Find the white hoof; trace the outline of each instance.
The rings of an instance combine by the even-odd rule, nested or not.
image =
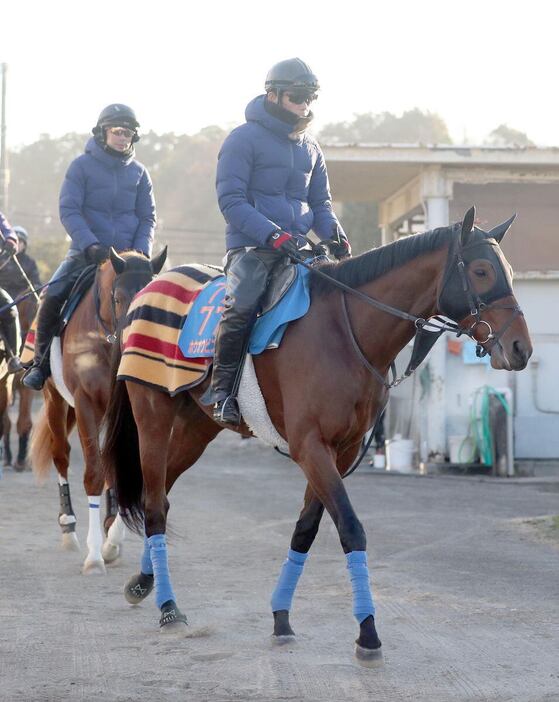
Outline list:
[[[80,545],[77,536],[75,532],[71,532],[67,533],[62,533],[62,549],[69,551],[80,551]]]
[[[102,547],[102,556],[105,563],[112,563],[119,557],[121,553],[121,549],[119,545],[114,544],[107,540]]]
[[[99,574],[106,575],[106,570],[105,565],[103,560],[92,560],[86,559],[83,565],[82,572],[83,575],[90,575]]]

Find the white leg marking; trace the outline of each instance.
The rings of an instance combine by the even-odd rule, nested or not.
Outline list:
[[[103,559],[101,553],[101,546],[103,541],[100,516],[100,504],[101,496],[88,496],[89,510],[89,526],[87,539],[88,553],[83,566],[83,573],[86,574],[97,572],[106,573]]]
[[[119,513],[117,515],[113,523],[109,529],[107,538],[102,549],[102,554],[103,558],[106,563],[113,562],[120,555],[121,547],[126,535],[126,528]]]

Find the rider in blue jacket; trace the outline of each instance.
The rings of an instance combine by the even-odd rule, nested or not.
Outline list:
[[[216,185],[219,205],[226,221],[226,263],[227,283],[224,313],[218,329],[211,387],[201,400],[207,404],[214,403],[213,417],[222,423],[239,424],[240,418],[234,391],[236,374],[260,303],[273,270],[289,261],[289,254],[297,254],[300,245],[304,244],[302,237],[312,229],[320,239],[329,241],[331,251],[338,259],[351,254],[349,243],[333,211],[324,157],[318,143],[306,130],[313,118],[310,107],[319,89],[318,80],[306,63],[295,57],[272,66],[265,81],[265,93],[252,100],[245,109],[246,123],[232,131],[225,141],[219,154]]]
[[[137,129],[139,125],[133,109],[121,104],[111,104],[102,111],[83,154],[72,161],[67,171],[60,194],[59,208],[61,220],[72,241],[66,257],[53,276],[52,281],[64,277],[59,283],[50,283],[40,306],[36,335],[34,363],[23,379],[24,386],[40,391],[49,373],[48,352],[58,321],[61,308],[70,290],[84,268],[89,264],[97,264],[106,259],[111,245],[118,252],[132,248],[150,257],[153,242],[156,216],[151,179],[146,168],[135,159],[134,143],[139,140]]]

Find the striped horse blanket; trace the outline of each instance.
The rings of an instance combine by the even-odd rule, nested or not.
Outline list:
[[[221,268],[199,264],[190,264],[175,268],[160,275],[137,294],[130,306],[122,341],[123,349],[117,376],[118,380],[132,380],[156,388],[173,396],[200,383],[205,378],[212,363],[213,358],[186,358],[178,346],[179,335],[194,301],[206,283],[224,273]]]

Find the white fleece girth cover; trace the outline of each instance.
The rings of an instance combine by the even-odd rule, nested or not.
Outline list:
[[[244,420],[253,434],[266,443],[285,452],[289,452],[288,442],[278,433],[269,416],[264,399],[258,383],[251,355],[247,355],[238,393],[238,401],[240,410]]]
[[[52,341],[50,351],[50,361],[52,376],[57,390],[66,402],[72,407],[74,407],[74,398],[64,381],[63,375],[61,342],[60,337],[55,336]]]

